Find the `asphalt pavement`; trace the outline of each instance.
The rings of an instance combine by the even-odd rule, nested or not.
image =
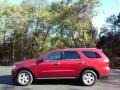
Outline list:
[[[27,86],[17,86],[13,84],[11,76],[11,68],[13,67],[7,66],[0,66],[0,90],[120,90],[120,70],[113,70],[112,68],[110,76],[106,78],[103,78],[97,81],[97,83],[93,86],[88,86],[90,87],[78,85],[76,82],[76,80],[62,80],[64,79],[60,80],[40,80],[35,83],[31,84],[33,85]]]

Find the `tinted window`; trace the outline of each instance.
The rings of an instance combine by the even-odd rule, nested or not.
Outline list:
[[[63,55],[63,59],[79,59],[80,57],[80,55],[75,51],[64,51]]]
[[[44,59],[47,60],[60,60],[60,58],[61,52],[54,52],[50,54]]]
[[[85,56],[89,58],[100,58],[101,57],[98,53],[90,51],[82,51]]]

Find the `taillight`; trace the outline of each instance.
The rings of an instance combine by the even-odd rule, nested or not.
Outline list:
[[[104,61],[105,63],[109,63],[109,59],[107,57]]]

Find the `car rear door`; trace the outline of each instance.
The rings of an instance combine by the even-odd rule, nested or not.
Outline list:
[[[59,61],[58,69],[59,73],[59,76],[62,77],[77,77],[79,73],[79,72],[83,67],[82,59],[81,58],[78,52],[76,51],[63,51],[62,56],[62,60]]]

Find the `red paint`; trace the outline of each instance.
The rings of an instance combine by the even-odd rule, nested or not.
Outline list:
[[[19,70],[24,69],[30,70],[33,74],[36,79],[39,78],[56,77],[79,77],[80,74],[82,70],[89,68],[94,69],[98,72],[100,77],[108,76],[110,72],[109,66],[109,62],[105,62],[104,60],[108,59],[103,53],[100,49],[84,48],[74,48],[72,49],[65,49],[55,50],[48,52],[49,53],[45,55],[36,60],[36,59],[22,61],[15,64],[16,67],[12,69],[12,76],[15,78],[16,75]],[[80,59],[70,60],[65,60],[65,59],[49,61],[47,60],[43,60],[42,62],[38,62],[39,60],[44,58],[49,54],[53,53],[54,52],[59,52],[59,51],[63,52],[64,51],[77,51],[77,54],[78,52],[81,58]],[[93,51],[98,53],[101,57],[102,58],[88,58],[80,51]]]

